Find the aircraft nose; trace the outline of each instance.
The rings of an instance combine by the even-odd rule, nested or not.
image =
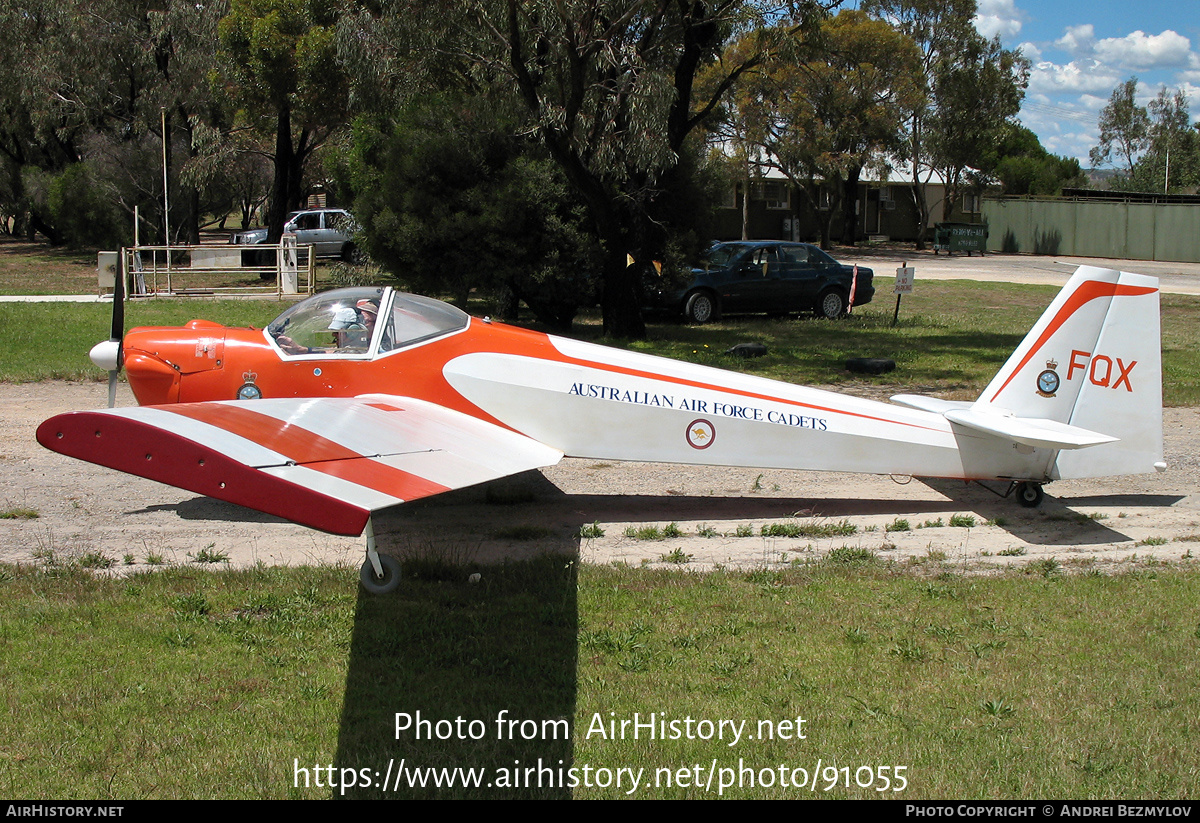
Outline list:
[[[118,359],[120,352],[120,343],[115,340],[105,340],[95,345],[89,352],[89,357],[94,364],[106,371],[116,371],[119,367]]]
[[[160,405],[178,401],[181,376],[177,368],[160,358],[144,352],[127,352],[125,359],[125,370],[131,387],[140,405]]]

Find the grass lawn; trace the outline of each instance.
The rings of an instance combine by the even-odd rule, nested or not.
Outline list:
[[[52,247],[44,243],[31,243],[10,238],[0,239],[0,294],[95,294],[97,290],[97,257],[95,251],[83,251]]]
[[[1189,798],[1199,793],[1200,573],[1144,564],[1118,575],[1062,574],[1048,563],[993,578],[964,578],[937,563],[903,568],[857,552],[793,570],[697,573],[576,565],[562,558],[484,568],[478,585],[466,582],[467,569],[408,581],[394,597],[357,595],[353,571],[333,568],[263,568],[239,572],[168,569],[124,579],[101,579],[80,568],[0,568],[0,673],[6,688],[0,735],[0,793],[21,798],[325,798],[342,794],[357,797],[440,797],[1127,798]],[[431,768],[449,768],[455,783],[434,788]],[[655,736],[629,725],[654,716]]]

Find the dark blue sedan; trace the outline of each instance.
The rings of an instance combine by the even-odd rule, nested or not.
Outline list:
[[[874,294],[872,269],[859,266],[856,279],[852,267],[841,264],[820,249],[809,244],[774,241],[735,241],[714,244],[706,253],[702,266],[692,270],[690,282],[670,284],[664,280],[647,284],[645,310],[683,313],[690,320],[697,323],[713,322],[723,313],[759,313],[782,314],[797,312],[813,312],[818,316],[834,319],[847,314],[853,290],[853,306],[870,303]]]

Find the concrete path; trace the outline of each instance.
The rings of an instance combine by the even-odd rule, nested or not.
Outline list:
[[[916,281],[963,279],[990,282],[1009,282],[1063,286],[1078,266],[1087,265],[1159,277],[1162,293],[1200,295],[1200,263],[1191,263],[1032,255],[1020,254],[952,255],[887,248],[841,249],[833,250],[833,256],[843,263],[870,266],[879,276],[892,276],[899,266],[907,264],[916,268]],[[0,295],[0,302],[51,302],[110,303],[112,296],[78,295]],[[263,295],[235,295],[239,298],[278,298],[275,294]],[[233,295],[219,295],[227,299]],[[198,295],[187,295],[194,300]]]
[[[40,303],[53,302],[92,303],[112,303],[112,298],[110,294],[102,297],[95,295],[0,295],[0,302]]]
[[[1200,263],[1189,263],[1054,256],[992,254],[967,256],[961,253],[953,255],[907,250],[879,249],[839,250],[832,252],[835,257],[845,264],[858,263],[872,267],[877,275],[891,277],[902,262],[914,267],[916,280],[966,279],[980,281],[1027,283],[1063,286],[1078,266],[1086,265],[1159,277],[1162,293],[1200,295]]]

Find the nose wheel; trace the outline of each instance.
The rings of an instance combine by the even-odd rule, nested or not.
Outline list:
[[[397,589],[401,581],[401,564],[394,557],[377,554],[372,520],[368,519],[364,534],[367,541],[366,558],[360,570],[360,582],[364,590],[373,595],[387,594]]]

